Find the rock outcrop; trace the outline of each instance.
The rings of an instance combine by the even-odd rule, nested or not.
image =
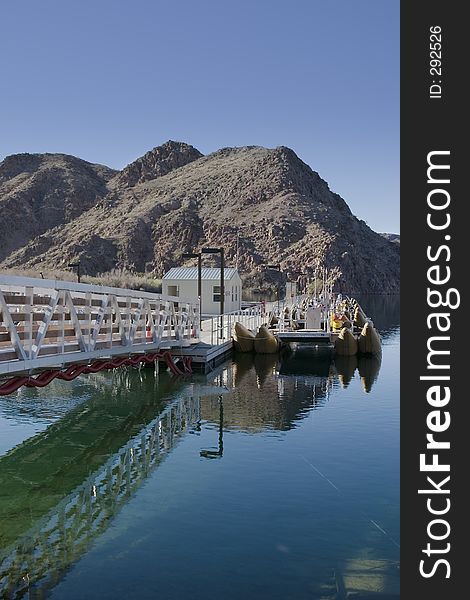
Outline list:
[[[0,240],[0,262],[17,249],[26,246],[37,236],[57,226],[63,226],[94,206],[109,193],[107,183],[117,172],[105,166],[92,164],[72,156],[61,154],[24,154],[10,155],[0,165],[0,214],[2,225]]]
[[[199,151],[192,146],[181,142],[176,142],[171,140],[160,146],[155,148],[145,154],[124,168],[116,177],[112,182],[111,186],[117,188],[128,188],[163,176],[175,169],[183,166],[203,156]]]
[[[400,236],[399,234],[389,233],[380,233],[380,235],[381,235],[390,241],[395,243],[400,244]]]

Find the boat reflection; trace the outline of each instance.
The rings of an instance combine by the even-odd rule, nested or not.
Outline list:
[[[336,386],[346,389],[355,377],[360,378],[363,391],[369,393],[378,377],[381,361],[372,357],[351,357],[335,356],[327,349],[301,347],[281,354],[260,355],[239,353],[235,356],[232,364],[223,366],[209,376],[213,384],[223,390],[223,428],[228,429],[240,429],[250,433],[256,433],[267,429],[285,431],[298,426],[298,422],[307,416],[311,410],[317,408],[328,401],[332,388]],[[219,400],[213,397],[207,397],[201,392],[201,418],[218,426],[221,421]]]
[[[213,437],[206,448],[197,449],[202,459],[224,459],[224,435],[234,428],[252,434],[263,432],[287,432],[299,426],[300,422],[329,400],[333,387],[347,387],[358,373],[364,392],[369,393],[379,375],[380,361],[369,357],[335,357],[328,351],[301,348],[279,355],[239,355],[208,376],[194,376],[189,383],[162,373],[156,378],[151,370],[127,370],[87,377],[85,400],[64,414],[60,420],[0,458],[0,598],[40,597],[55,585],[66,571],[107,527],[124,505],[171,451],[186,432],[197,432],[203,423]],[[46,392],[32,389],[22,400],[30,411],[40,411],[43,404],[27,401]],[[73,385],[67,384],[68,393],[73,397]],[[62,390],[58,382],[57,396]]]
[[[370,357],[358,357],[358,370],[364,392],[370,393],[373,385],[376,381],[380,370],[381,362],[381,358],[372,356]]]
[[[278,367],[279,359],[278,354],[268,354],[264,355],[260,354],[255,354],[253,360],[253,364],[257,377],[257,384],[258,388],[262,389],[266,384],[269,378],[273,376],[276,372]]]
[[[357,356],[336,356],[334,362],[338,379],[343,389],[347,388],[354,376],[357,369],[364,393],[370,393],[375,382],[377,381],[381,365],[381,357],[359,355]]]
[[[289,375],[313,375],[321,377],[330,377],[333,355],[332,351],[329,347],[313,346],[307,344],[303,344],[294,349],[286,348],[286,351],[281,354],[281,360],[279,370],[280,375],[288,374]]]
[[[356,355],[352,356],[341,356],[337,355],[334,362],[338,379],[340,384],[343,389],[346,389],[349,385],[354,376],[356,369],[358,365],[358,358]]]
[[[221,367],[209,376],[213,384],[218,387],[223,386],[227,390],[223,397],[223,426],[225,430],[236,429],[251,433],[256,433],[268,430],[287,431],[298,426],[298,422],[306,416],[313,407],[326,400],[332,384],[329,377],[308,375],[304,376],[280,375],[281,361],[278,355],[254,355],[242,354],[236,356],[233,363]],[[201,398],[201,418],[207,422],[219,427],[220,417],[220,404],[217,398],[203,396]]]

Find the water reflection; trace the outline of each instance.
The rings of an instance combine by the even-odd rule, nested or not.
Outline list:
[[[386,344],[389,338],[398,332],[400,321],[400,295],[386,295],[378,294],[376,295],[363,295],[356,297],[359,302],[368,316],[372,318],[375,326],[380,332],[383,341]]]
[[[330,377],[333,358],[332,349],[312,346],[304,344],[294,349],[286,348],[281,355],[281,360],[279,370],[279,374],[300,375],[313,375],[321,377]]]
[[[200,456],[204,458],[213,459],[217,459],[222,458],[223,454],[223,442],[224,420],[224,414],[223,397],[221,394],[218,398],[219,410],[219,418],[218,441],[218,446],[215,450],[214,448],[200,450]]]
[[[90,378],[97,394],[51,426],[47,431],[28,440],[0,459],[0,549],[0,597],[11,598],[22,597],[27,590],[44,590],[53,586],[68,566],[87,550],[94,538],[105,529],[111,519],[172,448],[180,435],[199,419],[199,398],[184,395],[184,382],[165,374],[155,379],[151,373],[143,374],[121,371],[114,377]]]
[[[161,520],[150,526],[161,533],[161,539],[151,539],[139,555],[131,527],[119,543],[112,540],[108,573],[100,563],[90,567],[98,578],[109,578],[109,597],[117,590],[114,578],[135,576],[136,565],[126,567],[117,557],[125,549],[147,562],[143,582],[136,581],[135,595],[147,593],[157,561],[178,561],[183,547],[188,548],[186,559],[192,585],[201,571],[198,559],[201,547],[218,548],[220,530],[233,547],[213,557],[222,587],[239,559],[254,545],[253,574],[243,572],[228,598],[242,597],[238,591],[264,574],[264,590],[280,590],[277,598],[289,597],[291,583],[295,593],[320,588],[329,572],[331,594],[320,597],[337,598],[336,591],[342,587],[361,593],[376,578],[375,588],[392,589],[389,580],[396,578],[396,564],[375,559],[397,556],[387,549],[391,541],[384,535],[394,495],[396,466],[390,462],[392,438],[380,449],[391,428],[389,412],[376,421],[381,403],[372,402],[375,390],[381,390],[380,362],[370,357],[334,357],[303,348],[284,355],[239,355],[207,377],[195,376],[189,380],[175,379],[163,372],[156,378],[151,370],[120,370],[113,374],[99,374],[74,385],[61,383],[46,390],[28,390],[19,404],[19,419],[23,418],[22,406],[28,406],[29,415],[41,417],[45,408],[55,415],[54,401],[47,408],[48,393],[72,408],[59,421],[0,458],[0,593],[0,597],[44,597],[83,554],[94,557],[91,545],[120,515],[121,510],[145,483],[157,478],[156,490],[162,484],[162,461],[179,445],[173,458],[180,462],[165,482],[176,489],[171,508],[178,498],[187,498],[180,516],[165,512],[166,529]],[[170,597],[174,581],[165,579],[169,564],[160,565],[162,597]],[[136,523],[148,517],[149,505],[136,503]],[[101,597],[93,585],[84,583],[84,598]],[[280,558],[276,568],[285,569],[272,586],[272,563]],[[205,598],[188,587],[180,597]],[[292,548],[292,555],[269,548]],[[391,340],[394,327],[383,323]],[[352,400],[362,406],[361,410],[351,410]],[[7,406],[13,421],[14,404]],[[277,536],[271,540],[268,535],[275,528]],[[162,502],[151,495],[153,505]],[[392,525],[396,510],[392,504]],[[176,480],[180,471],[181,488]]]
[[[216,385],[224,385],[231,391],[223,400],[223,428],[228,429],[240,429],[253,434],[267,429],[287,431],[297,426],[297,422],[305,417],[312,408],[321,403],[326,401],[332,382],[329,377],[312,375],[302,376],[281,375],[282,360],[276,355],[254,355],[242,354],[236,356],[232,365],[223,367],[216,375],[212,375],[212,382]],[[220,404],[218,398],[201,396],[201,417],[215,424],[220,422]]]
[[[358,365],[358,358],[356,355],[352,356],[344,356],[336,355],[334,361],[338,380],[342,388],[346,389],[349,385],[354,376],[356,369]]]
[[[363,389],[366,393],[370,393],[373,385],[377,380],[381,365],[381,357],[377,357],[371,356],[372,357],[358,356],[358,370],[362,385]]]
[[[356,375],[361,381],[363,391],[369,394],[378,376],[381,362],[371,357],[347,357],[335,356],[328,350],[302,346],[295,350],[284,352],[280,355],[237,354],[230,366],[221,367],[211,378],[213,385],[219,386],[227,396],[221,402],[212,396],[207,398],[201,393],[201,416],[214,424],[220,424],[223,420],[223,427],[227,429],[239,429],[252,433],[260,432],[267,429],[287,431],[298,426],[300,421],[308,416],[309,412],[327,402],[334,387],[346,388]]]
[[[0,396],[0,417],[6,420],[12,420],[16,424],[35,422],[41,424],[49,424],[53,421],[65,415],[78,404],[76,395],[74,395],[74,390],[62,390],[66,393],[58,393],[58,389],[65,388],[55,381],[50,384],[50,388],[46,392],[45,388],[22,388],[18,391],[14,401],[8,396]],[[81,401],[86,400],[86,395],[79,400]]]

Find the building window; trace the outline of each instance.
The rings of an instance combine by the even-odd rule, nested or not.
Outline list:
[[[168,295],[170,296],[179,297],[179,286],[177,285],[168,285]]]
[[[216,285],[218,286],[213,286],[213,302],[220,302],[221,298],[221,290],[220,285]]]
[[[234,300],[234,286],[232,286],[231,291],[231,299],[233,303]]]
[[[235,289],[235,300],[237,303],[238,299],[238,286],[236,286]]]

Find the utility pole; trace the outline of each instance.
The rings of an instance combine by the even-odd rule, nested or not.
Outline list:
[[[224,273],[225,265],[224,248],[223,247],[219,248],[202,248],[201,253],[209,254],[220,253],[221,257],[220,283],[220,329],[221,337],[223,337],[223,322],[225,295],[225,286]]]
[[[202,261],[202,257],[201,253],[183,253],[182,257],[183,259],[190,258],[198,258],[198,289],[199,311],[199,326],[201,330],[202,316]]]
[[[80,262],[80,261],[75,262],[77,263],[69,263],[68,266],[70,268],[76,268],[77,270],[77,282],[80,283],[81,281]]]
[[[274,265],[267,265],[267,269],[277,270],[279,273],[277,281],[277,300],[278,316],[280,313],[280,286],[281,270],[281,266],[280,264],[276,264]]]

